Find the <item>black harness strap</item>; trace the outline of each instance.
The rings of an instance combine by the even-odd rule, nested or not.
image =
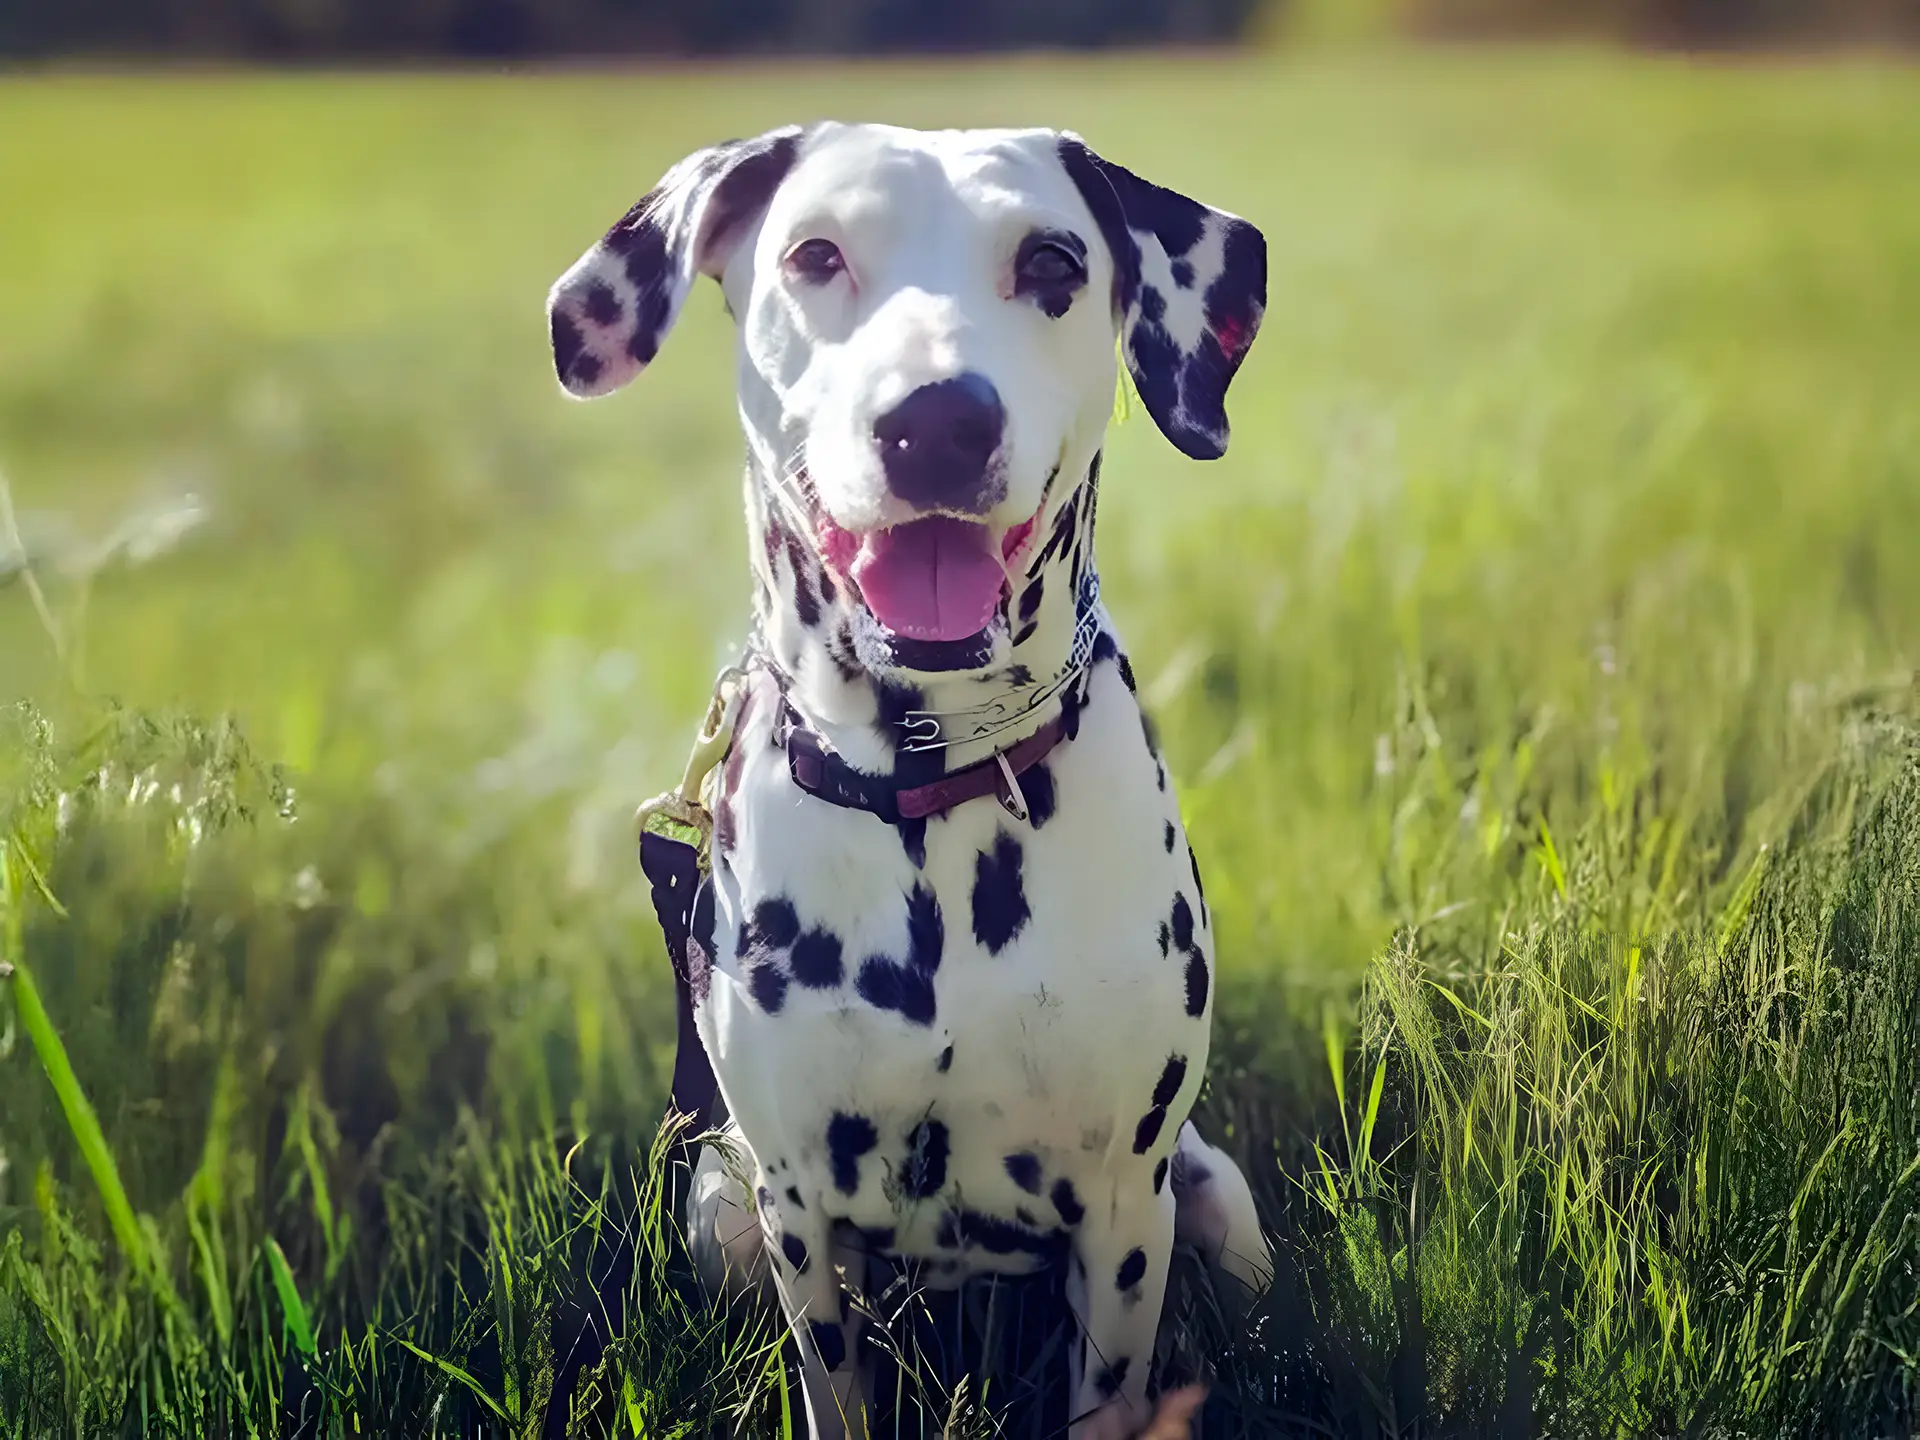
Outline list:
[[[718,1085],[697,1030],[694,1015],[693,970],[688,951],[693,910],[700,882],[698,851],[693,845],[647,830],[640,836],[639,861],[650,883],[652,901],[674,971],[678,1025],[676,1058],[671,1087],[671,1110],[693,1121],[690,1133],[697,1134],[708,1126]],[[711,957],[700,957],[702,969]]]

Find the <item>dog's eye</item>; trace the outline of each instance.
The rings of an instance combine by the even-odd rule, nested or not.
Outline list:
[[[791,274],[809,284],[824,285],[846,269],[845,260],[839,248],[830,241],[817,238],[800,242],[787,253],[784,263]]]
[[[1081,263],[1061,246],[1051,243],[1041,243],[1024,256],[1020,272],[1021,278],[1037,284],[1058,285],[1070,283],[1082,277],[1083,271]]]
[[[1046,315],[1056,319],[1070,307],[1074,295],[1086,281],[1085,246],[1077,237],[1067,233],[1042,231],[1031,234],[1023,241],[1015,258],[1015,293],[1036,300]]]

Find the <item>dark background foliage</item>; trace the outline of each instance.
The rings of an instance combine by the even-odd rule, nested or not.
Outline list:
[[[821,0],[59,0],[0,0],[0,55],[29,60],[48,57],[297,60],[461,60],[580,56],[668,56],[846,54],[1241,43],[1256,35],[1284,34],[1296,12],[1329,8],[1312,0]],[[1833,39],[1911,40],[1920,36],[1920,0],[1399,0],[1384,5],[1331,0],[1331,9],[1367,10],[1363,27],[1379,32],[1458,36],[1588,33],[1685,46],[1812,42]]]

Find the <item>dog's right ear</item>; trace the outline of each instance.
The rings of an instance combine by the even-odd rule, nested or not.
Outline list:
[[[751,139],[725,142],[692,154],[678,164],[556,282],[549,294],[548,310],[555,368],[562,386],[578,399],[604,395],[627,383],[652,360],[699,274],[719,277],[739,241],[750,231],[799,156],[804,133],[801,127],[788,127]]]

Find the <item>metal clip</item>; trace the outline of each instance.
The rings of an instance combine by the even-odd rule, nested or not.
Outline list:
[[[685,835],[673,835],[670,825],[693,833],[690,841],[699,851],[703,873],[706,868],[713,819],[704,795],[705,786],[730,750],[744,693],[745,671],[729,666],[716,679],[710,703],[677,789],[654,797],[638,807],[635,818],[636,836],[652,831],[674,839],[689,840]]]
[[[1029,817],[1027,802],[1004,750],[995,754],[1008,793],[998,797],[1004,808],[1017,820],[1026,822]]]

